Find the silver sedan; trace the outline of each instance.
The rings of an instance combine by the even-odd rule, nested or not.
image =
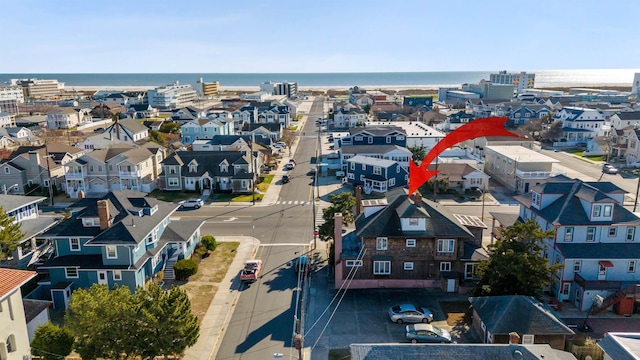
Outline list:
[[[390,308],[388,314],[391,321],[400,324],[404,322],[411,323],[420,323],[418,322],[430,323],[433,319],[433,313],[428,309],[421,307],[416,306],[412,304],[402,304]]]

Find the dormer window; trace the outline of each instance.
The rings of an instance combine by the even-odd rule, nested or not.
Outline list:
[[[536,192],[532,192],[532,204],[536,206],[539,210],[541,203],[541,196],[540,194]]]
[[[190,174],[191,173],[195,173],[197,170],[197,165],[193,164],[192,163],[189,167]]]
[[[228,172],[228,165],[226,164],[221,164],[220,167],[220,172]]]

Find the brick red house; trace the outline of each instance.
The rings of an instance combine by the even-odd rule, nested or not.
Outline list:
[[[349,288],[376,288],[383,287],[404,288],[423,287],[440,288],[452,292],[458,290],[459,281],[464,278],[473,278],[476,264],[487,256],[481,247],[482,229],[484,225],[480,223],[463,225],[464,221],[453,215],[442,205],[423,199],[419,194],[408,198],[406,189],[401,188],[386,192],[386,200],[377,200],[363,204],[356,192],[356,231],[342,235],[342,214],[335,214],[335,284],[337,289],[350,278]]]

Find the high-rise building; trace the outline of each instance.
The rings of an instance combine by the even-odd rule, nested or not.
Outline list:
[[[273,95],[285,95],[290,98],[296,98],[298,95],[298,82],[277,82],[275,83],[270,81],[260,84],[260,91]]]
[[[634,94],[640,97],[640,73],[635,73],[634,76],[634,78],[632,86],[632,94]]]
[[[19,86],[23,89],[24,98],[35,99],[51,99],[60,95],[60,91],[64,88],[64,83],[60,83],[54,79],[38,79],[33,78],[29,79],[11,79],[11,85],[15,86]]]
[[[490,81],[495,84],[511,85],[515,85],[518,95],[524,92],[528,89],[534,88],[535,84],[535,74],[523,72],[519,73],[508,73],[505,71],[501,71],[496,74],[490,74]]]
[[[191,85],[180,85],[178,81],[172,85],[158,87],[154,89],[148,90],[147,94],[149,105],[164,109],[176,109],[187,106],[192,105],[193,100],[197,99],[197,94]]]

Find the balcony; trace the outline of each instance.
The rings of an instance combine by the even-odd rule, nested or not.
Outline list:
[[[558,175],[558,172],[546,171],[528,171],[516,170],[516,174],[518,178],[525,179],[544,179]]]
[[[574,281],[579,285],[586,291],[588,290],[611,291],[616,291],[622,289],[622,281],[593,280],[587,280],[582,277],[579,273],[575,273]]]
[[[133,178],[138,179],[142,177],[141,173],[142,172],[138,170],[134,171],[126,171],[120,170],[119,173],[120,178]]]
[[[65,172],[65,179],[70,180],[83,180],[87,177],[87,173],[83,169],[79,171],[73,170]]]

